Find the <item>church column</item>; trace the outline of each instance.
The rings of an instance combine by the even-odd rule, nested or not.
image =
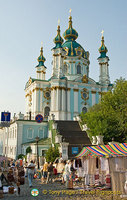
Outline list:
[[[74,110],[74,92],[72,88],[71,87],[70,96],[70,108],[71,116],[71,120],[73,120]]]
[[[89,92],[89,102],[90,108],[92,105],[92,95],[90,90]]]
[[[39,101],[39,88],[36,88],[35,91],[36,100],[35,109],[35,115],[38,113],[39,109],[39,103],[38,105]]]
[[[96,104],[100,103],[99,102],[99,92],[96,92]]]
[[[70,112],[70,88],[68,88],[67,91],[67,112]]]
[[[60,109],[60,96],[59,85],[56,89],[56,110],[59,111]]]
[[[42,109],[42,100],[43,90],[44,89],[40,88],[40,111],[41,115],[43,110]]]
[[[79,89],[74,89],[74,114],[78,114],[78,93]]]
[[[54,87],[52,87],[51,94],[51,111],[55,111],[56,109],[56,94],[55,96],[56,92],[56,88]]]
[[[95,103],[96,105],[96,91],[91,91],[92,95],[92,107]]]
[[[62,111],[67,111],[65,109],[66,101],[66,97],[65,88],[62,88]]]
[[[34,88],[32,91],[32,111],[31,109],[32,113],[32,117],[34,114],[34,102],[35,104],[34,99]]]

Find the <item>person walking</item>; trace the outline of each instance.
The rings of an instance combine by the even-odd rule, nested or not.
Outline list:
[[[69,183],[70,169],[70,161],[68,160],[65,166],[65,182],[66,180],[65,186],[68,190],[69,188]]]
[[[43,167],[43,183],[44,183],[47,177],[48,169],[48,163],[46,161]]]
[[[28,175],[29,187],[32,187],[32,183],[35,171],[35,166],[32,160],[31,161],[31,162],[28,166]]]
[[[53,164],[51,161],[48,167],[47,179],[46,183],[49,183],[50,180],[52,183],[53,175],[53,167],[54,169]]]
[[[73,166],[73,160],[71,160],[70,165],[70,188],[73,189],[73,181],[75,177],[75,170]]]

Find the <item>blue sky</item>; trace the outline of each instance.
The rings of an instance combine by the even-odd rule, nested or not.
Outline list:
[[[36,74],[37,57],[39,56],[40,52],[41,41],[43,41],[44,53],[46,60],[45,64],[47,68],[46,80],[51,76],[52,67],[51,69],[52,54],[51,50],[54,46],[53,40],[56,35],[57,25],[58,19],[60,19],[61,33],[62,34],[68,26],[69,9],[72,8],[72,13],[73,27],[75,28],[79,35],[77,42],[80,43],[85,50],[90,52],[90,77],[97,81],[99,80],[99,67],[97,59],[99,55],[98,49],[101,43],[101,32],[104,28],[104,32],[105,44],[108,49],[108,55],[110,59],[109,66],[110,79],[112,83],[118,78],[122,77],[127,79],[127,11],[127,0],[85,0],[75,1],[77,0],[28,0],[0,0],[0,112],[9,110],[9,111],[18,113],[20,111],[24,113],[25,111],[25,93],[24,88],[26,83],[30,76],[34,78]]]

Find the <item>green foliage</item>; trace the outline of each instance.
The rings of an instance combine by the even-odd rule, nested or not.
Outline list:
[[[100,103],[90,108],[86,114],[81,113],[81,116],[82,124],[87,124],[88,129],[88,133],[90,137],[97,135],[104,135],[104,141],[107,142],[112,140],[112,138],[119,142],[123,142],[126,140],[127,134],[127,81],[124,79],[120,78],[120,79],[116,81],[113,87],[112,91],[108,91],[102,98]]]
[[[24,154],[19,154],[18,157],[18,159],[23,159],[24,158]]]
[[[31,153],[32,153],[32,150],[30,146],[26,148],[26,154]]]
[[[46,153],[46,157],[45,155],[46,159],[46,161],[49,162],[54,162],[57,157],[59,157],[59,151],[57,147],[50,147]]]

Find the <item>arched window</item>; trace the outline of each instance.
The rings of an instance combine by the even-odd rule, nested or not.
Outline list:
[[[87,112],[87,108],[85,107],[84,108],[83,106],[82,111],[84,114]]]
[[[44,138],[44,129],[40,128],[38,130],[38,134],[39,138]]]
[[[64,64],[63,73],[65,76],[68,72],[68,65],[66,64]]]
[[[28,128],[27,131],[27,137],[28,139],[32,139],[33,137],[34,129],[30,128]]]
[[[50,108],[49,107],[45,107],[44,114],[45,117],[48,117],[49,116]]]
[[[81,65],[78,64],[77,67],[77,74],[81,74]]]

